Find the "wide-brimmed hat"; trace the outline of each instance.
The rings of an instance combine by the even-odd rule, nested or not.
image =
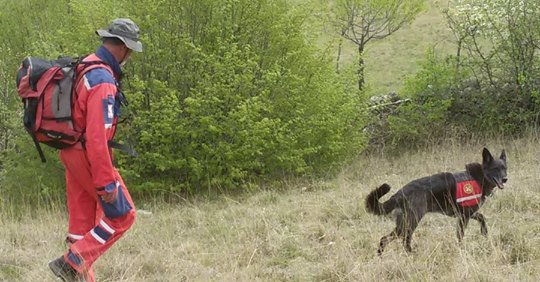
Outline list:
[[[138,26],[130,19],[124,18],[120,18],[112,21],[106,30],[101,28],[95,32],[101,37],[113,37],[118,38],[124,42],[126,46],[134,51],[138,52],[142,52],[142,44],[139,40],[139,35],[140,31]]]

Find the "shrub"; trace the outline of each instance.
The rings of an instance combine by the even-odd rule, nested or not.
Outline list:
[[[410,77],[406,80],[402,95],[410,98],[411,102],[401,105],[397,110],[396,114],[388,117],[389,128],[391,133],[389,137],[389,141],[394,147],[399,146],[413,147],[430,144],[434,141],[445,137],[448,130],[448,120],[451,115],[448,110],[452,104],[453,98],[450,94],[450,90],[454,84],[456,75],[453,67],[449,60],[445,61],[437,57],[433,50],[428,50],[425,61],[421,63],[421,68],[414,76]]]

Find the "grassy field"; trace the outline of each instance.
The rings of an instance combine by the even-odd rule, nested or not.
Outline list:
[[[139,204],[139,208],[151,211],[152,215],[140,213],[132,230],[95,265],[99,281],[415,281],[538,281],[540,277],[540,196],[537,178],[540,152],[538,136],[518,140],[475,142],[465,145],[452,143],[415,153],[404,154],[398,157],[361,156],[335,179],[302,185],[292,183],[289,191],[265,190],[239,196],[221,196],[216,199],[190,199],[174,205]],[[397,240],[390,244],[381,258],[375,255],[379,238],[394,227],[391,218],[377,217],[366,213],[363,204],[364,197],[373,188],[386,181],[395,189],[415,178],[443,171],[461,171],[466,162],[481,161],[481,150],[484,145],[498,154],[505,147],[509,160],[509,182],[505,189],[497,191],[482,209],[487,219],[489,234],[488,238],[481,237],[478,223],[471,221],[462,244],[458,244],[455,235],[455,219],[436,214],[425,216],[413,239],[414,254],[407,254]],[[48,261],[63,252],[66,217],[61,207],[53,207],[28,216],[16,219],[8,213],[0,215],[0,281],[54,281],[46,265]]]

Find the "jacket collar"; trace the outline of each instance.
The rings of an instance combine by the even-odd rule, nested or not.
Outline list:
[[[103,62],[110,66],[113,71],[118,78],[122,78],[122,72],[121,68],[119,64],[114,57],[111,52],[102,45],[103,46],[100,46],[96,52],[96,56],[100,58]]]

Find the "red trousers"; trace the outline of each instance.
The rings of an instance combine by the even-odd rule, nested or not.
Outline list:
[[[84,275],[87,281],[94,281],[92,264],[116,242],[132,225],[135,219],[135,207],[128,191],[121,177],[116,169],[114,171],[118,193],[117,201],[111,204],[103,202],[98,196],[94,187],[89,163],[85,152],[79,145],[60,151],[60,158],[65,167],[67,198],[67,207],[69,216],[68,231],[68,239],[71,243],[69,249],[64,256],[65,260],[76,270]]]

